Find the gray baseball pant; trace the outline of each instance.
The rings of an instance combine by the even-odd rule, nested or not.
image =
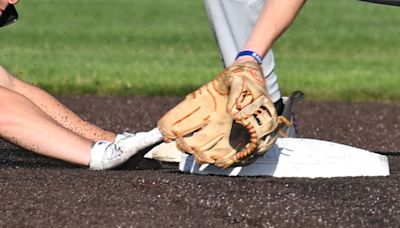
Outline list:
[[[258,16],[264,5],[265,0],[205,0],[205,6],[211,26],[218,44],[223,62],[225,67],[230,65],[234,62],[235,58],[245,43],[256,21]],[[274,103],[281,98],[277,77],[274,70],[275,64],[272,50],[269,50],[263,59],[262,66],[264,74],[266,78],[266,86]]]

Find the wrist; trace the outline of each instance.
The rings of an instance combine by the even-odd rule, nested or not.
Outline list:
[[[258,63],[253,57],[249,56],[241,56],[237,58],[236,57],[235,62],[238,63],[249,62],[253,62],[258,64]]]
[[[241,62],[241,60],[248,59],[246,60],[252,59],[257,62],[257,63],[261,65],[262,63],[262,57],[260,55],[253,51],[249,50],[245,50],[240,52],[239,52],[235,59],[236,60]]]

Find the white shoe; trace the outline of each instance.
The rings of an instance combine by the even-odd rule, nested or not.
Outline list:
[[[162,141],[163,137],[162,133],[160,132],[158,128],[155,128],[150,131],[146,132],[139,132],[135,134],[127,133],[122,133],[127,137],[123,138],[122,138],[115,142],[116,145],[121,148],[121,150],[125,151],[129,153],[135,153],[139,150],[141,150],[147,147],[155,144],[161,141]]]
[[[114,143],[103,141],[96,142],[92,147],[90,153],[90,164],[89,168],[93,170],[102,170],[114,168],[124,163],[139,151],[162,140],[162,135],[160,131],[156,128],[148,132],[141,132],[134,134],[127,134],[119,139]]]

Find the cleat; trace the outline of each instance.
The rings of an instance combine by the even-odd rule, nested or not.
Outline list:
[[[121,148],[121,150],[125,151],[129,154],[135,153],[139,150],[141,150],[151,145],[153,145],[161,141],[163,137],[161,133],[158,129],[159,128],[154,128],[153,130],[146,132],[139,132],[134,134],[130,133],[125,133],[121,134],[126,137],[121,137],[117,140],[118,136],[117,135],[115,144],[119,147]]]
[[[285,118],[289,121],[290,124],[282,124],[281,128],[279,131],[281,136],[286,137],[292,138],[296,138],[298,134],[298,133],[295,122],[295,115],[293,111],[292,110],[293,104],[303,99],[304,97],[304,93],[300,91],[295,91],[288,97],[282,97],[284,108],[283,107],[283,112],[281,116]]]
[[[94,143],[91,149],[90,154],[90,163],[89,168],[93,170],[103,170],[115,168],[121,165],[134,155],[139,151],[162,140],[161,132],[157,129],[154,129],[148,132],[141,132],[134,134],[125,134],[126,137],[121,137],[114,143],[109,142],[105,141],[101,141]]]

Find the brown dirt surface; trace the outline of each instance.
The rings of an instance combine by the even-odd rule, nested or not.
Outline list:
[[[143,161],[136,167],[134,158],[119,170],[93,171],[27,152],[0,140],[0,227],[397,227],[400,222],[400,140],[400,104],[310,102],[305,100],[296,105],[295,110],[300,137],[327,140],[389,155],[391,175],[387,177],[356,177],[317,179],[298,178],[198,176],[180,173],[175,164],[167,163],[161,164],[147,161]],[[162,114],[182,99],[174,97],[115,97],[70,96],[58,98],[65,104],[84,118],[104,128],[118,132],[151,130]]]

